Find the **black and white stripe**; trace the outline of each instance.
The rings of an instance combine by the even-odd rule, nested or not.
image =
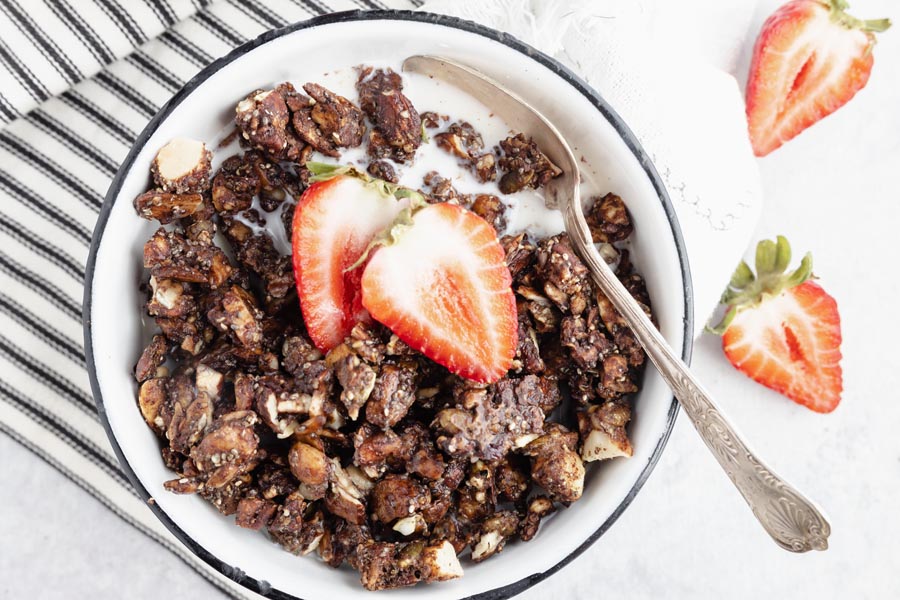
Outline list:
[[[249,598],[252,594],[207,566],[179,543],[142,503],[120,469],[99,422],[85,373],[81,329],[82,281],[91,232],[106,189],[137,134],[160,106],[204,65],[264,31],[337,8],[411,8],[411,0],[78,0],[0,0],[0,24],[15,34],[0,36],[0,372],[0,431],[11,436],[202,575],[223,593],[234,598]]]

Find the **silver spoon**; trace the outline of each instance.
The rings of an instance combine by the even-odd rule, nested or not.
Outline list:
[[[697,431],[767,532],[782,548],[795,552],[826,549],[831,526],[814,504],[763,464],[749,448],[722,414],[710,395],[681,360],[596,250],[583,214],[580,196],[578,164],[571,150],[559,132],[547,119],[520,97],[477,70],[443,57],[418,55],[406,58],[402,70],[437,77],[483,101],[512,127],[532,137],[544,152],[563,172],[544,187],[547,206],[562,210],[566,230],[576,251],[585,262],[595,283],[622,315],[693,423]]]

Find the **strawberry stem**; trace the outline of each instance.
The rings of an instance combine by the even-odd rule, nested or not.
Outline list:
[[[743,260],[738,266],[720,300],[728,309],[722,321],[716,326],[707,325],[706,330],[721,336],[741,310],[759,305],[768,298],[777,296],[786,290],[797,286],[812,277],[812,256],[808,252],[803,258],[799,267],[791,272],[787,272],[791,257],[791,250],[787,239],[778,235],[776,240],[763,240],[758,243],[755,257],[756,275]]]
[[[864,20],[854,17],[845,11],[850,8],[847,0],[827,0],[827,4],[830,10],[830,16],[833,21],[849,29],[855,29],[867,32],[878,33],[883,32],[891,26],[891,21],[887,18],[882,19]]]

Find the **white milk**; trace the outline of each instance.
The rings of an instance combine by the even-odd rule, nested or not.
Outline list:
[[[467,167],[460,164],[460,159],[441,149],[431,140],[418,148],[413,164],[392,164],[404,186],[414,189],[423,188],[423,175],[434,170],[449,180],[460,194],[488,193],[498,196],[506,206],[507,228],[498,234],[517,233],[526,230],[538,237],[551,235],[564,230],[562,215],[556,210],[546,208],[542,192],[529,189],[510,195],[501,195],[496,182],[480,183]],[[429,110],[451,118],[437,129],[427,129],[426,133],[431,138],[454,121],[469,121],[482,136],[486,151],[493,148],[502,140],[515,132],[484,104],[451,85],[424,75],[403,72],[404,91],[420,114]],[[356,103],[358,97],[355,87],[357,72],[353,67],[330,72],[311,80]],[[273,238],[277,249],[287,255],[290,251],[290,241],[285,237],[280,217],[283,206],[272,213],[264,213],[255,200],[253,205],[267,221],[265,228]],[[363,146],[344,150],[339,160],[314,153],[311,160],[324,162],[355,165],[364,172],[370,161]],[[235,129],[230,124],[209,144],[214,153],[213,167],[214,172],[224,159],[240,151],[237,138],[224,148],[218,148],[218,144]],[[589,183],[582,185],[582,198],[589,198],[592,192]],[[292,81],[299,91],[306,81]],[[399,72],[396,65],[372,64],[376,67],[390,66]],[[260,230],[258,225],[246,223],[256,231]],[[241,99],[234,98],[235,105]]]

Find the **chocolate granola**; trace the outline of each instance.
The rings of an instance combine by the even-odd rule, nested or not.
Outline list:
[[[484,385],[454,375],[414,350],[379,323],[358,323],[343,342],[326,353],[317,349],[308,336],[298,307],[290,258],[279,252],[261,213],[277,211],[290,240],[291,216],[307,181],[302,164],[311,151],[338,157],[339,149],[367,144],[370,175],[396,183],[395,163],[411,162],[424,138],[421,127],[440,128],[449,118],[431,112],[420,116],[404,93],[400,76],[389,69],[359,69],[359,105],[312,82],[302,86],[308,97],[289,84],[251,93],[236,106],[236,122],[245,147],[212,173],[206,145],[182,141],[166,147],[153,163],[154,187],[134,200],[138,215],[163,224],[146,243],[143,258],[148,277],[145,311],[158,327],[134,368],[140,413],[161,441],[164,462],[176,475],[164,486],[173,493],[199,495],[244,528],[262,531],[292,554],[318,554],[329,566],[351,565],[367,589],[376,590],[455,578],[463,574],[457,556],[467,551],[472,562],[485,561],[511,543],[535,539],[544,518],[582,497],[586,462],[632,454],[627,432],[633,394],[640,386],[645,356],[622,318],[593,283],[565,233],[539,239],[524,231],[500,237],[513,283],[518,317],[518,344],[512,369],[499,381]],[[498,189],[504,194],[541,186],[559,172],[532,141],[519,133],[501,141],[498,153],[484,152],[483,140],[470,124],[460,120],[432,137],[435,144],[460,158],[485,183],[502,171]],[[625,240],[633,229],[622,199],[610,194],[594,200],[587,217],[595,241],[618,260],[617,274],[649,314],[650,302],[643,279],[633,271],[626,251],[611,245]],[[433,171],[425,176],[425,200],[463,205],[505,234],[508,204],[491,194],[461,194],[445,176]],[[183,150],[190,156],[175,164],[172,150]]]

